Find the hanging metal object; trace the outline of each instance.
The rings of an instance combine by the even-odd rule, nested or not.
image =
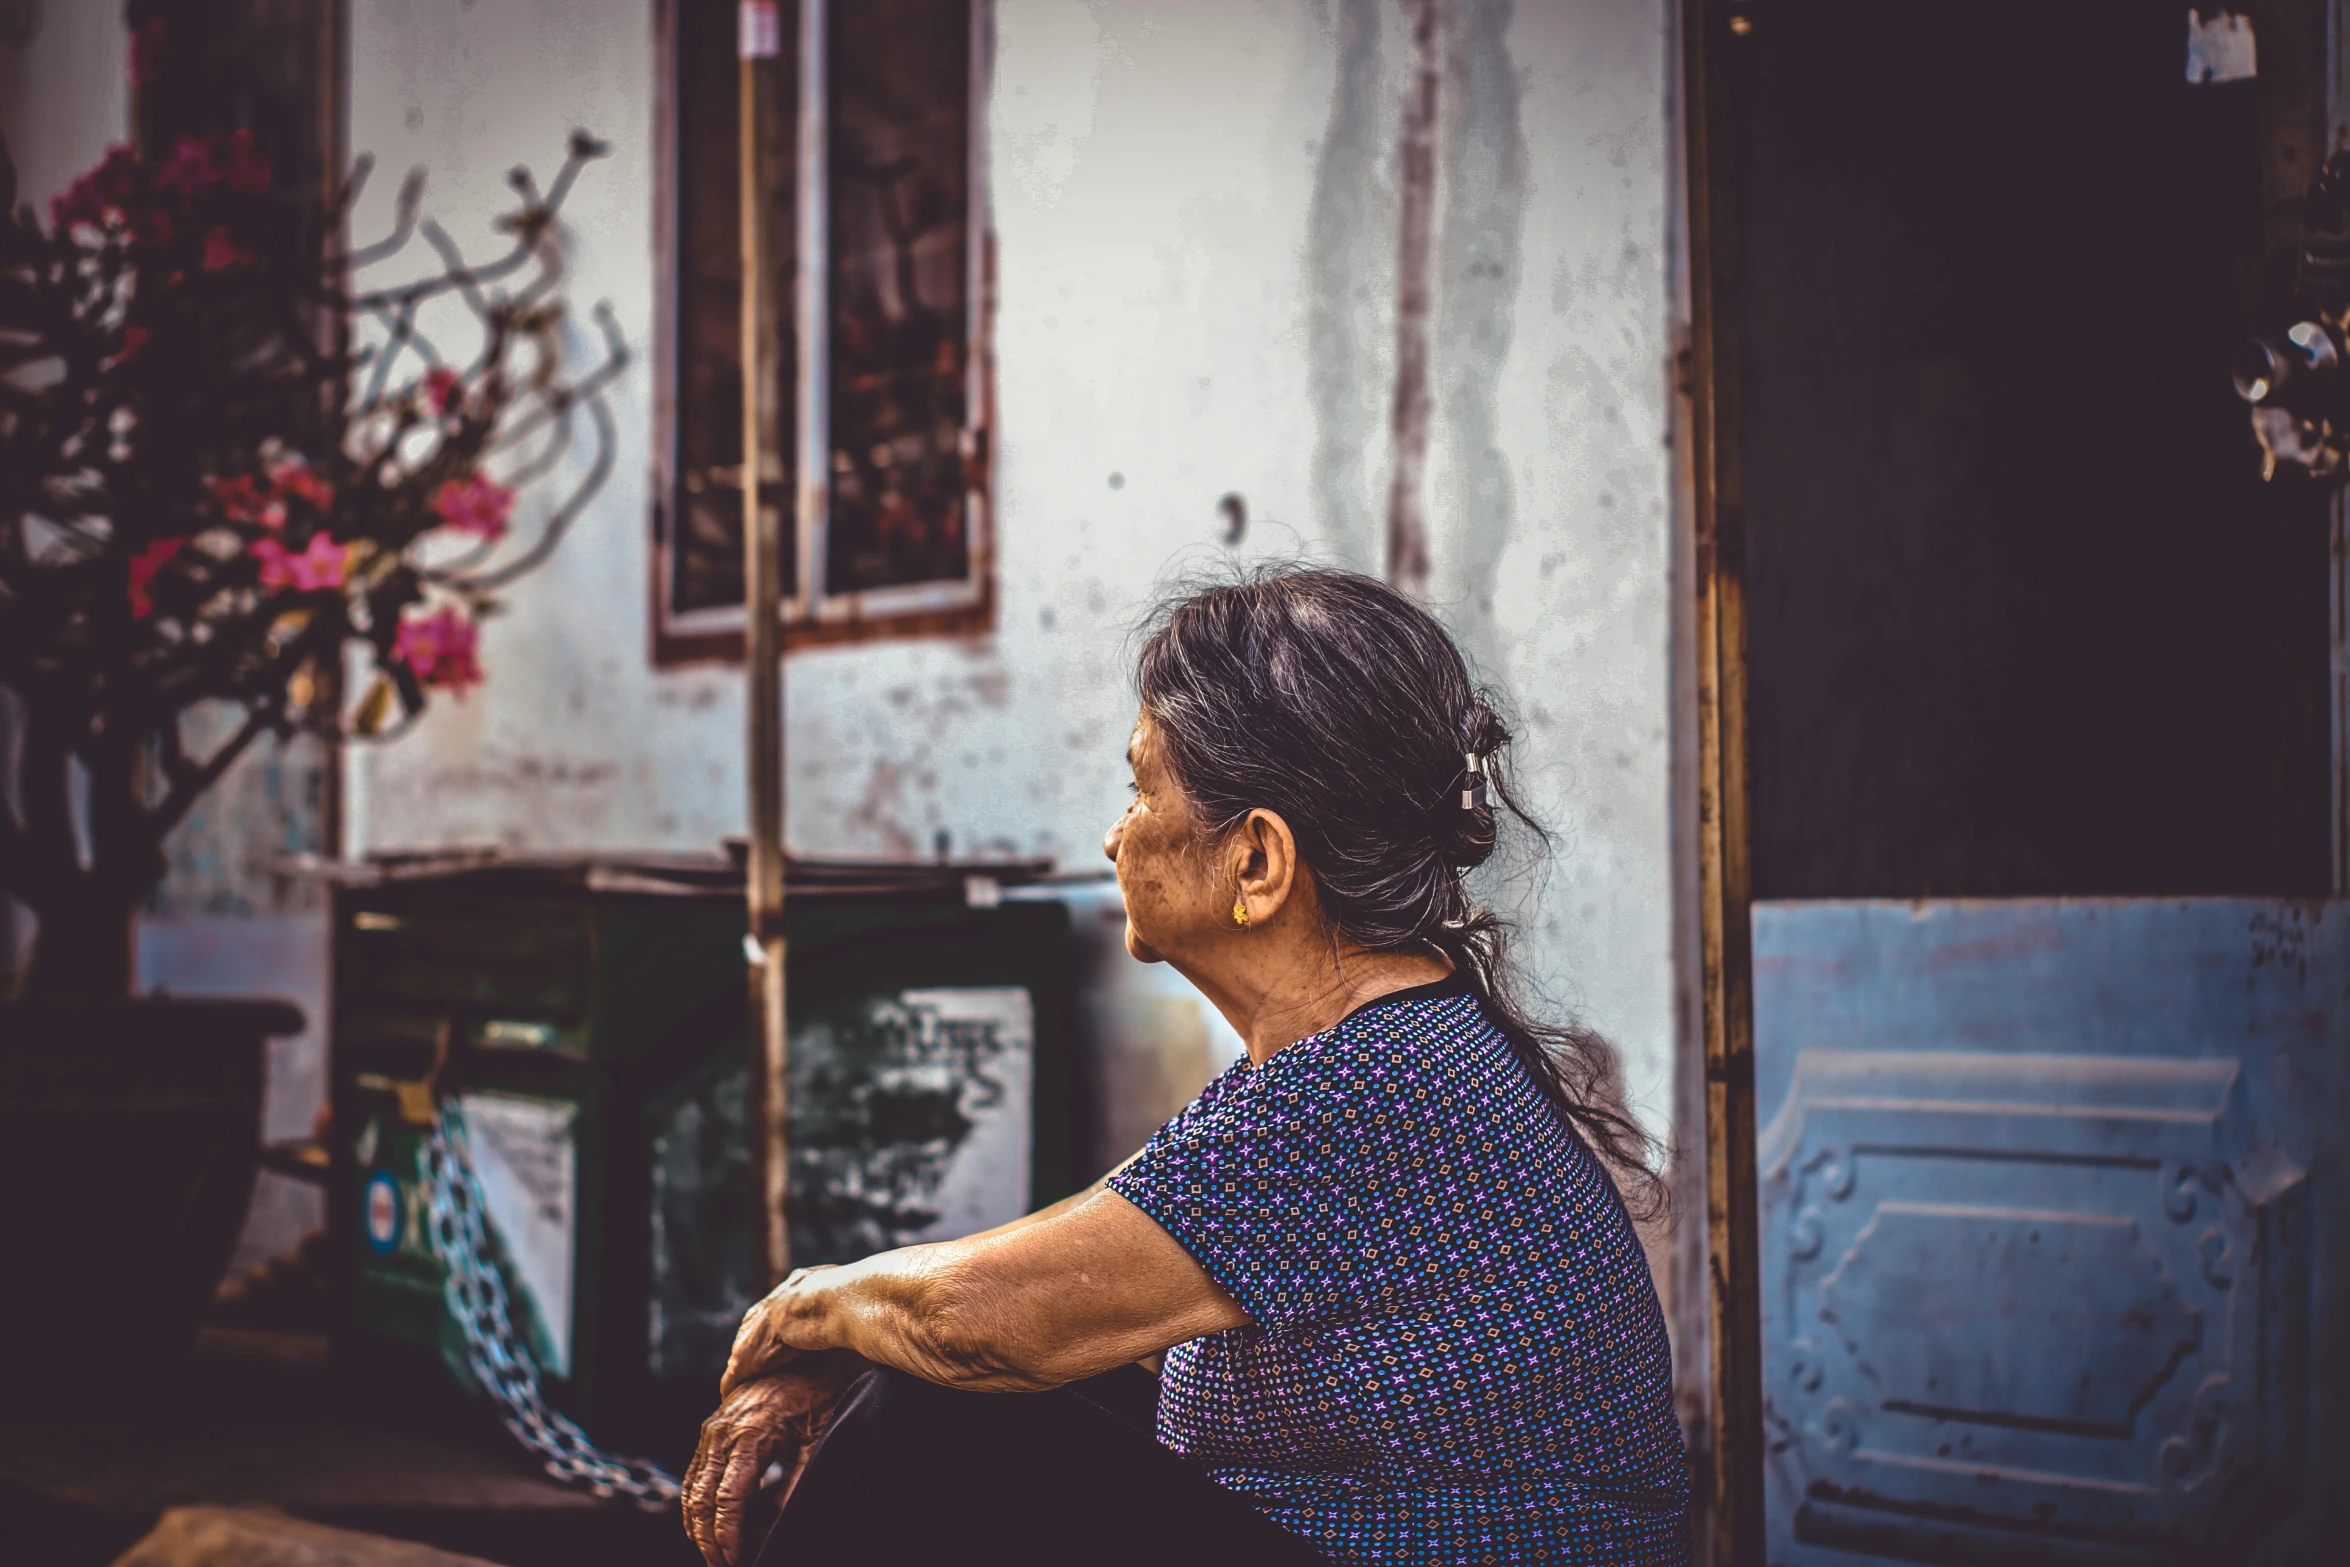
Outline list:
[[[2350,475],[2350,280],[2350,152],[2336,152],[2313,177],[2303,201],[2301,250],[2297,260],[2292,322],[2281,330],[2251,336],[2240,345],[2231,371],[2235,391],[2248,409],[2266,480],[2289,468],[2323,481],[2336,481]]]
[[[426,1199],[425,1229],[432,1252],[444,1270],[444,1301],[465,1342],[468,1364],[478,1384],[502,1406],[505,1425],[516,1441],[541,1459],[548,1474],[560,1482],[584,1486],[600,1497],[625,1497],[644,1510],[660,1512],[676,1507],[680,1494],[679,1480],[648,1460],[607,1455],[543,1398],[537,1365],[512,1322],[510,1294],[501,1271],[490,1256],[486,1205],[472,1166],[462,1114],[443,1105],[417,1154],[418,1178]]]

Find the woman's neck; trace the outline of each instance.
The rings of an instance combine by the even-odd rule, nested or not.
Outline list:
[[[1175,966],[1213,1003],[1241,1037],[1253,1065],[1260,1065],[1291,1043],[1328,1030],[1358,1008],[1384,995],[1441,980],[1453,972],[1452,962],[1437,952],[1375,952],[1338,946],[1325,935],[1285,941],[1269,930],[1266,941],[1243,961],[1215,965],[1224,973],[1199,973],[1180,963]]]

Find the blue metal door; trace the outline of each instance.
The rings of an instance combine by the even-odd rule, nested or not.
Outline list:
[[[1770,1560],[1823,1564],[1887,1557],[1919,1561],[2238,1562],[2350,1471],[2350,1216],[2342,1130],[2350,1104],[2350,904],[2205,898],[1761,902],[1753,920]]]
[[[2350,1223],[2342,1133],[2350,1107],[2350,906],[2344,892],[2345,532],[2324,485],[2266,483],[2226,373],[2239,338],[2292,320],[2303,188],[2328,149],[2350,143],[2335,0],[2229,5],[2258,30],[2258,68],[2185,73],[2186,17],[2148,0],[2080,0],[1999,14],[1858,0],[1728,0],[1693,8],[1707,23],[1707,289],[1713,431],[1730,455],[1700,494],[1700,570],[1736,578],[1745,662],[1712,690],[1741,737],[1751,922],[1767,1554],[1782,1567],[1879,1562],[2226,1563],[2350,1555]]]

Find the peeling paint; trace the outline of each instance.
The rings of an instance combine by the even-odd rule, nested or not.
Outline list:
[[[843,820],[853,844],[860,851],[912,857],[920,852],[923,839],[899,818],[908,782],[904,770],[890,761],[877,759],[870,764],[865,790]]]
[[[739,691],[731,680],[723,684],[704,676],[664,684],[656,689],[653,699],[656,706],[695,714],[706,713],[722,706],[737,705],[740,700]]]
[[[998,665],[971,674],[965,683],[966,687],[983,707],[1000,710],[1011,707],[1013,699],[1013,687],[1010,672]]]

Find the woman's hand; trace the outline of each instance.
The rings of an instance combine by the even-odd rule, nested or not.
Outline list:
[[[733,1386],[717,1411],[703,1423],[698,1448],[684,1479],[681,1498],[686,1531],[709,1567],[735,1567],[744,1560],[748,1519],[758,1498],[760,1480],[772,1464],[781,1464],[786,1477],[772,1504],[778,1508],[787,1500],[844,1392],[870,1365],[861,1357],[842,1351],[795,1353],[787,1369]]]
[[[776,1290],[749,1308],[739,1326],[720,1385],[722,1400],[748,1382],[778,1372],[806,1351],[786,1341],[782,1332],[788,1308],[782,1298],[822,1273],[836,1271],[834,1265],[818,1265],[794,1270]]]

